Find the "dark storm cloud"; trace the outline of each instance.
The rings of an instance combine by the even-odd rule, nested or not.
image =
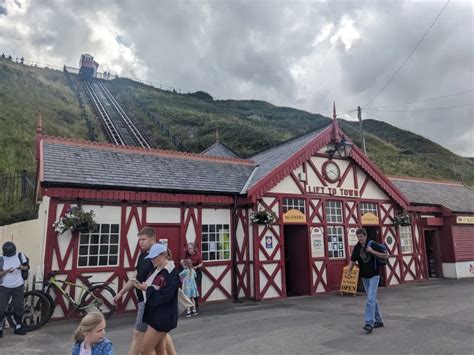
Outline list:
[[[363,106],[377,93],[407,56],[443,6],[445,2],[389,2],[357,1],[316,3],[307,1],[224,1],[144,0],[136,2],[130,0],[112,1],[63,1],[55,0],[9,2],[3,7],[9,14],[0,18],[0,49],[60,66],[64,64],[75,66],[81,53],[92,53],[101,65],[99,69],[132,76],[189,90],[205,90],[217,98],[262,99],[277,105],[284,105],[330,115],[332,101],[336,100],[339,113]],[[468,2],[451,2],[423,42],[393,81],[369,106],[374,107],[421,99],[473,89],[473,4]],[[399,127],[421,134],[460,154],[474,156],[473,107],[423,112],[414,111],[419,109],[466,104],[474,101],[472,93],[440,100],[392,108],[409,112],[366,111],[363,118],[380,118]],[[343,118],[355,119],[355,113],[350,113]]]
[[[0,4],[0,15],[4,15],[6,16],[8,14],[7,11],[6,7],[5,7]]]

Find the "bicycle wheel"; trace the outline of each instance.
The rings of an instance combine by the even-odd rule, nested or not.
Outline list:
[[[103,317],[107,319],[115,312],[116,308],[115,304],[113,303],[113,299],[116,294],[114,290],[108,286],[104,285],[95,285],[88,289],[86,293],[82,297],[79,309],[85,314],[92,312],[100,312],[105,316]]]
[[[22,326],[27,331],[32,331],[41,327],[51,319],[53,312],[50,302],[46,295],[39,291],[29,291],[24,294],[24,314],[22,320]],[[14,327],[15,325],[13,308],[13,304],[10,303],[7,309],[7,318],[10,326]]]

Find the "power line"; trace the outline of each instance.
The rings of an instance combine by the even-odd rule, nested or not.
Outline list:
[[[411,104],[424,102],[429,101],[455,96],[473,92],[474,90],[465,90],[467,91],[463,91],[451,94],[440,96],[429,98],[413,101],[406,102],[397,104],[393,104],[375,107],[363,108],[366,109],[376,109],[400,106]]]
[[[474,103],[469,103],[467,104],[457,105],[453,106],[449,106],[433,108],[424,109],[406,110],[389,110],[371,109],[367,109],[369,108],[364,109],[364,111],[368,111],[385,112],[418,112],[433,111],[449,109],[470,106],[474,105]]]
[[[377,93],[365,106],[369,106],[370,102],[371,104],[375,99],[390,83],[406,63],[419,46],[426,36],[431,29],[437,21],[447,6],[449,4],[450,0],[448,0],[437,16],[432,23],[425,32],[414,48],[403,62],[387,82]]]

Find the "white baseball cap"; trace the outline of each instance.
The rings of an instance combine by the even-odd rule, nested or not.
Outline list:
[[[167,248],[164,244],[160,243],[155,243],[150,249],[148,255],[144,258],[147,259],[152,259],[165,252],[167,252]]]

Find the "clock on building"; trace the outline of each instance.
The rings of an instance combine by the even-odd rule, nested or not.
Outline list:
[[[331,182],[335,182],[339,180],[340,176],[340,170],[337,164],[333,161],[327,161],[323,166],[323,172],[327,181]]]

